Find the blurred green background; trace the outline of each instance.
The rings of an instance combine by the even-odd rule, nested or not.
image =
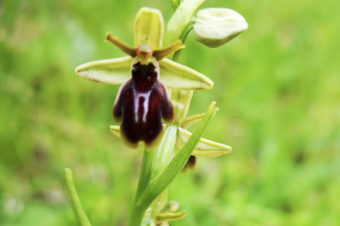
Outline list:
[[[231,42],[217,49],[210,49],[198,43],[190,35],[180,61],[209,76],[216,83],[212,91],[196,91],[190,109],[191,114],[204,112],[212,99],[218,102],[220,110],[206,130],[205,137],[233,146],[232,154],[220,158],[208,159],[200,158],[195,170],[178,176],[170,188],[170,199],[179,201],[182,208],[187,209],[187,217],[171,225],[238,225],[242,226],[261,225],[316,225],[333,226],[340,225],[340,95],[339,1],[334,0],[321,1],[311,0],[283,0],[273,1],[231,0],[227,1],[207,0],[203,7],[225,7],[234,9],[242,14],[249,22],[249,29]],[[107,30],[128,43],[132,43],[132,27],[135,14],[142,5],[159,8],[167,22],[172,12],[170,1],[132,0],[73,1],[69,0],[5,0],[0,3],[0,225],[76,225],[75,219],[66,194],[63,173],[66,166],[73,170],[79,194],[85,209],[94,225],[125,225],[137,183],[141,156],[139,151],[124,147],[110,132],[108,127],[113,121],[111,113],[118,87],[100,84],[81,79],[74,75],[75,66],[93,60],[122,56],[121,52],[103,41]]]

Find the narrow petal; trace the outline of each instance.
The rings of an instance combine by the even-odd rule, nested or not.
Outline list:
[[[200,113],[202,114],[198,114],[188,117],[186,117],[183,121],[182,119],[181,126],[183,128],[187,128],[192,125],[200,121],[206,114],[207,113]]]
[[[181,89],[211,89],[213,86],[213,82],[209,78],[202,74],[188,67],[165,58],[159,62],[161,70],[160,71],[160,79],[167,87]]]
[[[216,157],[228,154],[233,150],[230,146],[212,141],[209,140],[201,137],[200,141],[194,150],[192,154],[192,155],[204,157]],[[187,131],[186,129],[180,128],[179,129],[179,134],[178,132],[179,137],[178,141],[183,145],[187,142],[191,135],[191,132]]]
[[[87,79],[97,82],[105,83],[113,85],[120,85],[124,83],[131,78],[131,64],[133,59],[130,56],[125,57],[110,59],[94,61],[80,65],[75,70],[76,74]]]
[[[163,18],[161,13],[159,10],[145,7],[142,7],[138,12],[135,19],[134,28],[134,46],[137,47],[141,44],[149,44],[153,50],[159,49],[161,48],[164,29],[163,26]]]
[[[181,127],[186,129],[187,128],[197,123],[201,120],[203,119],[206,114],[207,113],[200,113],[202,114],[197,114],[187,117],[184,118],[180,123]],[[218,108],[215,110],[217,111],[220,109]]]

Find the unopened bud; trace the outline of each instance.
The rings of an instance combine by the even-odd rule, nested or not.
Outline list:
[[[229,41],[248,28],[248,24],[242,15],[233,10],[224,8],[209,8],[198,11],[194,26],[195,39],[200,42],[209,47],[214,48],[219,46]]]

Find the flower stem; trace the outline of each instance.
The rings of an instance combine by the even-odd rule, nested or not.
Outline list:
[[[151,179],[156,176],[165,169],[171,160],[172,152],[176,143],[176,139],[177,127],[172,125],[167,127],[164,134],[159,146],[155,149],[149,150],[144,149],[144,151],[140,175],[134,205],[131,216],[129,226],[139,226],[142,221],[145,211],[149,207],[150,203],[146,205],[144,203],[138,204],[137,202],[148,186]]]
[[[149,150],[144,149],[141,170],[138,185],[136,194],[134,204],[131,215],[129,225],[132,226],[138,226],[141,224],[146,208],[139,206],[136,205],[136,202],[141,193],[145,190],[146,186],[147,186],[151,176],[151,172],[153,160],[153,154],[154,150]]]
[[[144,206],[139,206],[135,205],[132,211],[132,214],[130,219],[129,226],[140,226],[143,219],[144,214],[146,209]]]

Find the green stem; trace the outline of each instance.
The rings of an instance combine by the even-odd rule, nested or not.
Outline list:
[[[146,208],[143,206],[139,206],[135,205],[132,211],[132,214],[130,219],[129,226],[140,226],[142,222],[143,218]]]
[[[190,21],[186,26],[179,38],[182,42],[184,44],[186,40],[187,37],[192,30],[193,28],[194,23],[195,23],[194,21]],[[179,60],[180,54],[182,51],[182,49],[181,49],[177,51],[173,54],[173,58],[172,60],[177,62]]]
[[[152,176],[154,177],[164,170],[164,169],[169,163],[171,155],[175,145],[177,128],[176,126],[171,125],[166,128],[164,135],[158,147],[154,149],[149,151],[145,149],[144,151],[140,175],[135,200],[130,219],[130,226],[138,226],[142,221],[145,211],[150,205],[138,205],[137,201],[144,192],[147,187]]]
[[[138,184],[136,195],[136,197],[140,197],[139,196],[145,189],[151,177],[151,171],[153,163],[153,156],[154,150],[149,150],[144,149],[142,162],[141,171]]]
[[[129,225],[132,226],[139,226],[141,223],[144,215],[145,209],[140,207],[136,205],[137,200],[141,193],[143,193],[148,184],[149,181],[151,177],[151,172],[153,161],[153,156],[154,150],[149,150],[144,149],[141,169],[137,190],[135,200],[130,219]]]
[[[70,169],[66,168],[65,171],[65,175],[66,183],[72,206],[75,214],[79,223],[79,225],[84,226],[91,226],[91,224],[86,214],[83,209],[78,195],[76,189],[74,185],[74,182],[72,172]]]

